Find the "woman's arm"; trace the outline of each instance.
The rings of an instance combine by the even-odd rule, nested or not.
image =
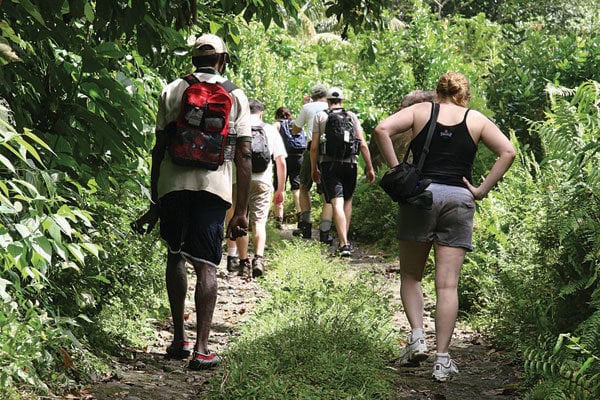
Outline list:
[[[395,153],[392,138],[395,135],[413,128],[414,118],[414,112],[418,105],[413,105],[413,106],[403,109],[385,119],[378,124],[374,131],[374,135],[381,153],[384,158],[387,165],[391,168],[399,164],[397,156]],[[427,107],[430,108],[429,104]]]
[[[512,143],[494,123],[486,117],[481,114],[479,118],[485,118],[481,123],[480,139],[486,147],[488,147],[497,157],[495,162],[490,171],[478,187],[471,185],[463,176],[463,181],[467,187],[471,192],[476,200],[482,200],[504,175],[514,161],[516,155]]]

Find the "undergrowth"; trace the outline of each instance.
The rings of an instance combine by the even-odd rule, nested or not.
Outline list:
[[[375,278],[358,272],[350,272],[346,263],[325,257],[320,246],[299,241],[286,242],[276,251],[267,276],[262,282],[266,295],[247,322],[241,326],[241,336],[234,341],[226,354],[224,367],[208,398],[213,399],[375,399],[391,399],[393,373],[384,367],[394,350],[395,341],[393,335],[389,295]]]

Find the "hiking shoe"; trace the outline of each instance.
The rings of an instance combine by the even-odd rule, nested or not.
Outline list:
[[[167,357],[175,359],[184,359],[190,356],[191,352],[190,345],[189,341],[185,341],[181,341],[173,342],[166,348]]]
[[[263,275],[264,271],[264,260],[263,256],[255,255],[254,259],[252,261],[252,276],[255,277],[259,277]]]
[[[448,358],[448,362],[445,366],[439,359],[434,362],[432,376],[436,381],[441,382],[445,382],[452,379],[452,375],[458,374],[459,372],[458,368],[454,360]]]
[[[208,355],[197,352],[193,352],[193,356],[188,365],[188,368],[192,370],[204,370],[213,368],[217,366],[221,363],[222,359],[221,357],[210,351]]]
[[[427,345],[424,338],[418,338],[414,341],[410,343],[410,335],[409,338],[409,343],[405,347],[402,352],[399,358],[399,364],[402,366],[418,366],[421,361],[425,361],[428,357],[427,350],[428,352]]]
[[[240,263],[239,257],[235,256],[227,256],[227,271],[230,272],[237,272],[239,271]]]
[[[333,238],[330,233],[330,231],[324,231],[320,230],[320,237],[319,239],[321,243],[324,243],[330,246],[331,246],[333,242]]]
[[[351,248],[349,244],[343,246],[338,249],[338,253],[340,257],[350,257],[351,255]]]
[[[240,259],[239,262],[238,276],[243,276],[245,275],[251,277],[251,264],[249,259]]]

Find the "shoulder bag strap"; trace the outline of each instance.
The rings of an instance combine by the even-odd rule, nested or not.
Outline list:
[[[424,164],[426,158],[429,152],[429,148],[432,138],[433,134],[436,124],[439,111],[439,104],[432,102],[432,110],[429,127],[426,139],[417,168],[420,172]]]

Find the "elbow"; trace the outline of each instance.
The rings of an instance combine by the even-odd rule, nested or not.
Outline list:
[[[379,137],[383,135],[383,127],[382,129],[381,125],[377,125],[374,129],[373,133],[373,137],[378,140]]]
[[[510,161],[511,165],[512,163],[516,157],[516,153],[513,147],[504,151],[502,155],[505,158]]]
[[[382,138],[387,137],[385,136],[390,136],[390,133],[388,129],[381,124],[380,124],[375,127],[375,128],[373,132],[373,135],[377,142],[380,142]]]

